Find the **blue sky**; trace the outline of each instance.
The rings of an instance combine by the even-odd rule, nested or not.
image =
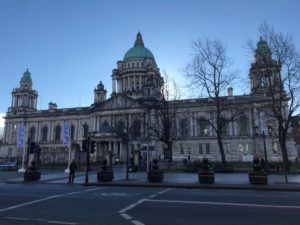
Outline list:
[[[93,91],[96,85],[102,80],[109,94],[111,90],[111,72],[116,66],[116,62],[122,59],[127,50],[132,47],[137,31],[141,31],[146,47],[152,51],[161,70],[166,70],[179,84],[184,85],[184,79],[181,71],[190,59],[192,41],[205,37],[221,39],[228,48],[228,54],[235,62],[233,68],[239,70],[244,81],[238,83],[234,89],[235,94],[244,94],[248,81],[248,71],[251,60],[245,46],[249,39],[258,40],[258,25],[265,21],[278,30],[292,35],[298,48],[300,47],[300,31],[299,27],[300,15],[300,1],[294,0],[253,0],[249,1],[235,0],[209,0],[205,1],[197,0],[127,0],[102,0],[0,0],[0,113],[6,112],[11,103],[11,90],[18,85],[23,72],[28,68],[32,75],[34,88],[39,92],[38,109],[45,109],[50,101],[58,103],[58,107],[68,107],[87,106],[93,103]]]

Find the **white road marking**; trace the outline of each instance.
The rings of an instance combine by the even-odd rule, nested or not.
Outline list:
[[[165,193],[173,189],[171,188],[167,188],[169,189],[166,189],[157,193],[158,194],[154,194],[147,197],[149,198],[153,198],[157,197],[157,196]]]
[[[17,205],[2,209],[0,209],[0,213],[6,211],[7,211],[18,208],[25,206],[30,205],[41,202],[56,198],[63,197],[69,195],[71,195],[85,192],[97,190],[102,188],[93,188],[95,189],[90,189],[82,191],[72,192],[65,194],[63,194],[51,196],[44,198],[40,199],[25,203]]]
[[[5,219],[16,220],[22,221],[26,221],[29,219],[27,218],[13,217],[2,217]]]
[[[100,195],[105,196],[112,196],[123,197],[130,196],[126,193],[103,193]]]
[[[157,197],[157,194],[152,194],[154,195],[150,195],[149,198],[153,198]]]
[[[58,221],[46,221],[49,223],[55,224],[59,224],[72,225],[76,225],[77,223],[68,222]]]
[[[145,201],[147,201],[147,199],[141,199],[135,203],[128,206],[120,210],[119,211],[120,215],[124,218],[128,220],[132,219],[133,218],[124,212],[126,212],[142,203]],[[153,194],[148,197],[149,198],[154,198],[161,194],[166,193],[168,191],[172,190],[172,188],[168,188],[168,189],[163,190],[157,193],[158,194]],[[136,225],[144,225],[143,223],[137,220],[132,220],[131,222]]]
[[[70,195],[77,194],[81,193],[88,192],[96,190],[102,189],[104,188],[92,188],[94,189],[89,189],[81,191],[71,192],[64,195]]]
[[[270,208],[277,208],[294,209],[300,209],[300,206],[296,206],[278,205],[271,205],[255,204],[237,203],[218,202],[213,202],[195,201],[184,201],[170,200],[166,200],[148,199],[144,199],[143,203],[144,202],[146,201],[151,202],[157,202],[174,203],[193,204],[213,205],[230,206],[234,206],[251,207]]]
[[[141,222],[136,220],[131,221],[133,224],[138,225],[143,225],[145,224]]]
[[[128,206],[123,209],[119,210],[120,215],[122,213],[124,213],[140,204],[144,202],[146,199],[142,199],[140,200],[135,203]]]
[[[132,218],[132,217],[125,213],[121,214],[120,215],[127,220],[133,219]]]
[[[171,188],[169,188],[159,192],[158,193],[158,194],[162,194],[167,192],[173,189]]]

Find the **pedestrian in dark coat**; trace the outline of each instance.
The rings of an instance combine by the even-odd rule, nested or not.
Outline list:
[[[74,183],[75,173],[76,168],[77,170],[77,165],[75,161],[73,160],[70,165],[69,168],[70,172],[69,173],[69,183]]]

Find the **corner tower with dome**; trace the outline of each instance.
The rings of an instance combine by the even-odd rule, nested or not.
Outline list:
[[[107,98],[107,92],[101,80],[90,94],[94,94],[94,101],[86,107],[60,108],[53,102],[49,102],[49,109],[37,109],[37,92],[33,89],[30,71],[26,70],[21,78],[19,87],[12,90],[12,103],[6,114],[3,142],[0,151],[0,157],[16,157],[21,156],[21,151],[17,147],[16,142],[17,130],[19,126],[26,126],[26,140],[34,141],[41,146],[40,159],[42,163],[67,162],[69,158],[68,148],[63,145],[62,136],[64,121],[70,125],[70,148],[71,158],[83,164],[86,154],[82,149],[82,142],[88,135],[92,135],[97,144],[97,150],[90,155],[92,161],[99,161],[106,158],[111,165],[115,161],[126,163],[128,149],[128,155],[136,166],[145,164],[146,153],[144,149],[152,149],[151,158],[170,159],[166,153],[166,145],[157,138],[152,136],[146,125],[149,120],[157,121],[157,126],[162,123],[155,118],[155,109],[150,109],[146,103],[155,98],[163,102],[162,93],[163,79],[157,66],[155,58],[151,51],[145,45],[141,33],[137,32],[133,47],[128,50],[121,61],[117,61],[117,66],[112,72],[112,92]],[[265,105],[270,103],[267,89],[268,81],[267,76],[274,76],[280,78],[280,69],[277,64],[272,58],[268,44],[265,40],[259,39],[253,61],[249,71],[251,90],[249,94],[239,95],[234,95],[232,86],[228,88],[228,96],[221,96],[230,110],[223,112],[224,121],[232,116],[233,110],[238,110],[238,117],[234,120],[227,120],[223,133],[224,146],[227,161],[252,161],[254,155],[266,158],[270,161],[277,161],[281,160],[278,140],[274,131],[277,123],[260,109]],[[192,161],[208,158],[212,161],[220,161],[221,157],[219,153],[216,135],[211,126],[214,121],[216,111],[213,102],[208,98],[197,98],[177,100],[178,108],[174,125],[176,138],[172,143],[172,160],[180,162],[188,159]],[[288,135],[289,156],[292,161],[298,155],[292,138]],[[124,142],[124,137],[119,135],[126,125],[128,130],[128,147]],[[272,67],[272,73],[265,73],[267,67],[269,72]]]
[[[28,69],[23,73],[23,74],[22,78],[21,78],[19,87],[12,90],[12,101],[10,110],[14,112],[15,113],[23,111],[36,111],[37,107],[37,103],[38,93],[32,87],[32,82],[31,75]]]

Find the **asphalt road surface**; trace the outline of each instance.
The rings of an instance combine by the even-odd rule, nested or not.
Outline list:
[[[8,184],[0,183],[0,225],[52,225],[106,225],[110,224],[161,225],[260,225],[300,225],[300,193],[294,192],[241,191],[218,190],[172,189],[121,187],[85,187],[77,185],[31,184]]]

